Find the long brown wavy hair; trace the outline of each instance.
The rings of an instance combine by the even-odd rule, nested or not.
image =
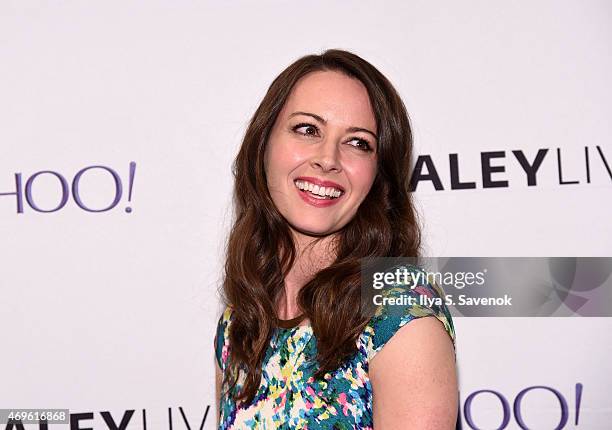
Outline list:
[[[357,55],[344,50],[330,49],[319,55],[305,55],[286,68],[272,83],[249,123],[241,147],[232,167],[234,178],[234,223],[227,242],[222,297],[233,310],[229,333],[230,355],[226,374],[231,388],[235,386],[240,372],[246,372],[242,390],[233,394],[234,401],[251,403],[261,382],[262,362],[278,319],[276,303],[284,289],[284,280],[296,257],[296,249],[289,226],[274,204],[268,190],[264,168],[264,153],[271,130],[293,87],[300,78],[314,71],[339,71],[362,82],[367,89],[376,120],[378,134],[377,175],[369,192],[354,217],[338,234],[335,260],[302,287],[298,294],[298,306],[310,321],[317,344],[317,370],[314,376],[319,378],[336,369],[357,351],[357,340],[369,320],[368,316],[356,311],[360,306],[360,277],[361,259],[367,257],[419,257],[421,243],[421,231],[409,188],[412,164],[413,139],[409,118],[402,100],[388,79],[372,65]]]

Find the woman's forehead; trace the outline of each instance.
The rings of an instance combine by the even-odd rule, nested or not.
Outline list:
[[[366,88],[361,81],[336,71],[316,71],[308,74],[298,80],[290,94],[281,113],[286,118],[294,112],[308,112],[319,116],[330,123],[350,127],[358,127],[376,130],[376,122],[370,100]]]

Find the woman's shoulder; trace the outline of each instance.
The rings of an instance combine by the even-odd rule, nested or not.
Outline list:
[[[226,305],[223,310],[217,322],[217,334],[222,334],[228,330],[231,322],[233,318],[233,309],[230,305]]]
[[[233,309],[229,306],[225,306],[223,311],[217,322],[216,332],[214,340],[215,354],[220,369],[224,370],[227,359],[229,348],[229,328],[233,314]]]
[[[435,283],[430,281],[425,270],[418,266],[412,265],[400,265],[388,270],[396,272],[397,268],[409,275],[399,282],[387,283],[372,299],[376,307],[374,314],[367,324],[362,335],[362,339],[367,353],[368,360],[372,359],[384,346],[399,329],[413,320],[421,317],[432,316],[442,323],[455,348],[456,344],[456,338],[454,324],[449,310],[445,301],[445,294],[442,288]]]

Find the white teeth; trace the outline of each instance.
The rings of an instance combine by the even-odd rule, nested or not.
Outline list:
[[[331,198],[337,198],[344,193],[339,190],[332,187],[324,187],[304,181],[294,181],[297,187],[302,190],[308,191],[316,195],[323,197],[327,196]]]

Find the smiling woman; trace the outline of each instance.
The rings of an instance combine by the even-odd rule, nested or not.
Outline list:
[[[266,147],[264,163],[269,192],[276,207],[296,233],[295,237],[305,244],[312,235],[328,236],[344,227],[353,217],[372,186],[376,172],[376,122],[365,86],[358,80],[336,71],[320,71],[310,73],[298,80],[274,124]]]
[[[330,49],[322,54],[302,57],[282,72],[272,83],[250,123],[232,169],[235,177],[235,221],[228,241],[222,294],[226,307],[218,322],[215,340],[219,428],[228,428],[454,429],[458,399],[454,349],[455,333],[450,314],[444,305],[382,306],[367,315],[360,311],[361,258],[420,255],[420,232],[408,185],[412,156],[412,135],[405,107],[392,85],[375,67],[354,53]],[[428,298],[442,295],[441,291],[426,283],[419,288]]]

